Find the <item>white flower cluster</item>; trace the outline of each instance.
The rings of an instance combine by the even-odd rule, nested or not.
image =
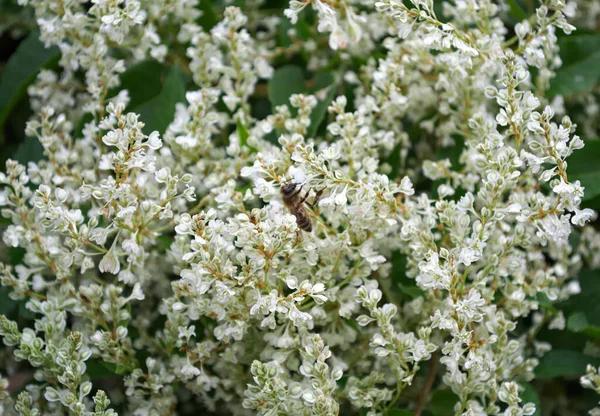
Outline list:
[[[438,17],[432,0],[331,1],[293,0],[280,18],[265,17],[260,0],[223,8],[222,19],[208,29],[200,24],[202,0],[94,0],[90,4],[77,0],[20,0],[34,10],[44,43],[61,48],[60,70],[43,70],[28,91],[35,111],[26,131],[42,143],[45,159],[25,166],[9,159],[0,178],[2,216],[11,221],[1,235],[6,246],[25,250],[21,263],[1,266],[1,284],[36,317],[30,328],[0,315],[0,335],[16,361],[27,361],[34,370],[25,391],[3,403],[6,378],[0,378],[0,413],[11,415],[112,415],[115,407],[132,416],[186,414],[197,406],[236,414],[293,415],[384,414],[397,406],[421,412],[432,389],[449,388],[456,397],[455,415],[533,415],[536,406],[522,401],[522,383],[530,380],[545,346],[534,339],[542,323],[565,327],[564,317],[540,306],[541,299],[561,301],[580,291],[575,276],[585,261],[597,267],[600,236],[587,224],[597,214],[581,207],[585,188],[568,176],[569,157],[585,146],[569,116],[557,120],[555,106],[541,95],[560,64],[556,31],[570,33],[575,2],[543,0],[533,16],[515,26],[515,38],[507,39],[504,2],[457,1],[444,5],[444,19]],[[181,66],[189,81],[184,101],[173,106],[174,116],[163,134],[146,131],[140,115],[129,110],[130,93],[120,87],[120,74],[146,58]],[[297,91],[267,116],[258,116],[253,108],[283,57],[305,56],[312,72],[332,72],[334,99]],[[106,367],[123,382],[94,385],[86,362]],[[309,13],[316,21],[311,40],[297,41],[299,25]],[[516,332],[518,319],[533,315],[530,333]],[[282,186],[292,183],[300,193],[282,196]],[[277,46],[278,37],[292,38],[290,47]],[[299,219],[313,224],[308,233]],[[581,234],[577,246],[568,237]]]

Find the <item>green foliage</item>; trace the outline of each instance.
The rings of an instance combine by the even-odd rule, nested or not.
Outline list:
[[[541,408],[541,404],[540,399],[537,392],[533,386],[529,383],[522,383],[523,391],[521,397],[524,403],[532,403],[536,406],[536,411],[533,416],[540,416],[542,413]]]
[[[413,299],[424,295],[424,291],[417,286],[414,279],[412,279],[406,276],[406,256],[398,252],[394,252],[392,256],[392,261],[393,269],[392,280],[395,288],[396,288],[404,295],[411,299]]]
[[[247,140],[249,136],[249,133],[240,120],[238,120],[236,126],[236,130],[240,139],[240,145],[248,147],[250,151],[250,153],[256,153],[257,149],[249,145],[248,144]]]
[[[122,89],[127,89],[130,97],[129,108],[133,108],[137,107],[159,95],[162,91],[164,87],[163,85],[169,69],[168,67],[154,60],[146,60],[135,65],[120,75],[121,85],[111,92],[110,96],[114,96]]]
[[[268,83],[268,93],[272,108],[281,105],[289,105],[289,97],[294,94],[316,94],[318,100],[318,104],[313,110],[310,117],[311,123],[307,132],[307,137],[314,137],[317,133],[319,127],[325,118],[327,113],[327,109],[334,97],[336,92],[336,86],[335,81],[332,75],[328,73],[318,73],[312,82],[305,82],[304,74],[301,68],[295,65],[286,65],[276,70],[273,76]],[[308,88],[307,84],[315,84],[312,88]],[[295,109],[291,109],[293,115]]]
[[[520,21],[525,20],[528,18],[527,14],[523,9],[517,0],[507,0],[506,4],[507,3],[509,7],[511,15],[516,19]]]
[[[583,199],[586,201],[590,200],[600,195],[600,181],[597,179],[600,178],[600,164],[598,163],[600,156],[600,140],[585,140],[585,146],[583,150],[575,153],[568,159],[569,169],[568,167],[569,177],[573,180],[580,180],[581,184],[585,189],[585,194]],[[593,207],[597,209],[600,207]]]
[[[592,338],[600,339],[600,327],[594,325],[590,325],[584,312],[582,311],[577,311],[569,316],[567,322],[567,329],[573,332],[580,332]]]
[[[545,379],[563,376],[571,376],[576,377],[582,375],[585,371],[587,364],[592,363],[596,366],[600,364],[600,359],[589,356],[580,351],[561,349],[553,349],[542,357],[539,364],[534,371],[537,379]]]
[[[289,97],[294,94],[298,94],[304,92],[304,77],[302,69],[300,67],[292,65],[286,65],[276,70],[268,84],[268,94],[272,107],[283,105],[289,105]]]
[[[163,134],[174,118],[175,106],[178,102],[185,102],[185,78],[180,68],[176,65],[170,69],[159,93],[153,97],[132,109],[132,111],[140,114],[140,120],[145,123],[144,131],[148,134],[156,130]]]
[[[436,390],[432,395],[431,399],[430,408],[431,411],[434,416],[439,416],[454,415],[453,407],[459,400],[458,396],[450,390]]]
[[[26,95],[27,86],[33,82],[41,69],[57,62],[59,57],[59,52],[56,47],[46,48],[43,43],[39,40],[39,31],[34,31],[23,41],[9,59],[0,79],[0,144],[2,141],[4,125],[16,104]]]
[[[600,72],[598,69],[600,66],[600,34],[596,33],[589,34],[584,33],[562,37],[559,41],[563,66],[557,71],[556,78],[552,81],[550,89],[548,92],[549,96],[560,95],[571,96],[591,89],[600,79]]]
[[[597,301],[600,297],[600,275],[597,270],[583,269],[579,276],[579,282],[581,286],[581,293],[571,298],[567,301],[561,304],[560,307],[571,322],[571,328],[581,328],[584,318],[586,324],[600,327],[600,302]],[[569,318],[574,315],[579,315],[579,317]]]
[[[214,1],[201,0],[199,6],[199,8],[202,13],[202,15],[198,18],[197,23],[201,26],[206,30],[210,30],[213,27],[218,23],[219,19],[213,5]]]
[[[0,314],[4,315],[8,315],[10,313],[16,308],[17,304],[9,298],[10,289],[6,287],[0,287]]]
[[[43,157],[43,148],[41,144],[37,138],[31,137],[25,137],[23,141],[20,144],[15,152],[11,157],[13,159],[23,164],[26,164],[30,161],[40,161]]]
[[[415,414],[411,411],[402,409],[392,408],[393,409],[389,409],[386,413],[386,416],[412,416]]]
[[[327,109],[331,102],[334,98],[336,91],[335,81],[332,75],[328,73],[319,73],[315,80],[315,92],[319,101],[317,105],[311,114],[311,123],[307,133],[307,137],[314,137],[319,127],[325,118],[327,113]]]

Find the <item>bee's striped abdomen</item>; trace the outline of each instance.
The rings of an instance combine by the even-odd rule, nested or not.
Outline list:
[[[312,221],[310,217],[303,206],[299,206],[295,211],[294,214],[296,218],[298,227],[303,230],[307,232],[311,232],[312,230]]]

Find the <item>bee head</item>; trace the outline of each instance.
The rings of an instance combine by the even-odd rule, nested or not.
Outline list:
[[[283,184],[281,187],[281,192],[284,196],[288,196],[293,194],[298,184],[294,182],[290,182],[290,183]]]

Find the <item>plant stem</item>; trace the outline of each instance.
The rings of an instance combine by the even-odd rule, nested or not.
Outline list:
[[[429,370],[428,376],[425,382],[425,384],[419,396],[416,409],[413,416],[420,416],[427,398],[432,387],[433,383],[435,379],[437,363],[438,359],[438,354],[434,353],[432,357],[431,364]]]

